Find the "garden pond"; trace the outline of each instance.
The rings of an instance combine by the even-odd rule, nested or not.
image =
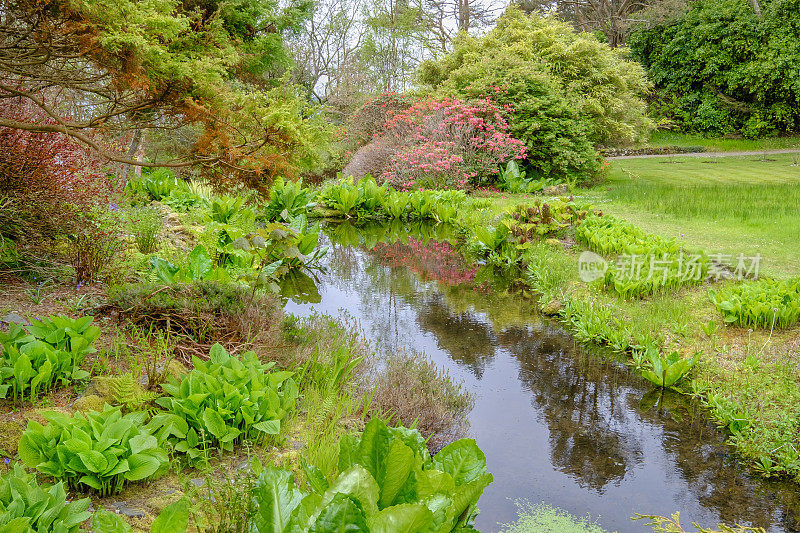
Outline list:
[[[795,486],[751,476],[736,461],[720,432],[704,417],[698,404],[676,393],[660,394],[619,360],[603,351],[581,346],[555,322],[537,315],[534,304],[505,280],[514,277],[465,260],[457,248],[453,230],[444,226],[356,226],[347,223],[325,226],[322,244],[330,247],[321,272],[296,277],[283,286],[286,311],[300,316],[316,312],[351,316],[380,350],[416,350],[424,353],[475,396],[475,405],[469,416],[469,432],[486,455],[494,480],[480,499],[477,529],[489,533],[516,519],[517,501],[544,502],[582,517],[588,514],[609,532],[650,531],[643,523],[630,520],[635,513],[667,515],[679,510],[684,527],[694,521],[706,527],[722,522],[765,527],[769,531],[800,531],[800,499]]]

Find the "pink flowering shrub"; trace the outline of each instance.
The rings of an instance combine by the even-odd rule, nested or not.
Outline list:
[[[525,144],[508,133],[509,125],[494,102],[487,97],[469,101],[447,98],[442,100],[427,100],[415,103],[406,110],[397,112],[386,121],[381,141],[394,149],[386,167],[380,175],[381,179],[398,189],[432,188],[461,189],[488,182],[498,171],[499,165],[514,159],[523,159],[526,154]]]

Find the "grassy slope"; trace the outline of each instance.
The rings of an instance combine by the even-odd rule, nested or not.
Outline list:
[[[683,289],[679,292],[637,301],[625,300],[596,286],[580,282],[576,272],[580,246],[571,249],[542,245],[531,250],[527,260],[541,262],[546,279],[541,280],[542,305],[552,301],[594,302],[594,309],[610,309],[607,331],[623,329],[634,340],[657,338],[665,351],[676,349],[687,355],[701,349],[705,355],[700,366],[694,372],[691,387],[705,396],[713,415],[747,419],[750,425],[731,441],[757,469],[771,473],[787,471],[800,480],[800,463],[792,450],[800,447],[800,413],[800,369],[793,363],[800,348],[800,325],[783,331],[753,331],[723,326],[722,319],[706,295],[707,285]],[[608,182],[597,188],[575,192],[601,206],[604,211],[628,220],[650,232],[678,238],[712,252],[753,254],[759,252],[764,258],[762,274],[791,278],[800,274],[800,254],[796,244],[800,238],[800,215],[797,211],[800,168],[792,166],[789,156],[773,156],[771,162],[754,161],[750,158],[719,159],[720,163],[703,163],[703,159],[668,165],[661,159],[613,161]],[[492,212],[497,213],[514,204],[527,200],[525,195],[498,194],[493,197]]]
[[[667,132],[655,132],[646,145],[651,147],[674,146],[686,147],[695,146],[703,146],[708,151],[726,152],[731,151],[744,151],[800,148],[800,136],[774,137],[753,140],[741,139],[707,138],[697,134],[687,134]]]
[[[778,277],[792,277],[800,274],[800,253],[796,250],[800,237],[800,168],[793,166],[790,155],[773,155],[765,162],[753,157],[720,158],[713,163],[701,158],[669,163],[667,158],[620,160],[611,162],[608,182],[601,187],[578,193],[599,206],[606,212],[626,219],[653,233],[682,239],[709,252],[751,256],[761,253],[763,274]]]

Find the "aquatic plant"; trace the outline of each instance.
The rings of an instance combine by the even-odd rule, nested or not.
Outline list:
[[[800,278],[786,280],[761,279],[756,281],[736,284],[717,291],[709,290],[708,294],[710,299],[722,314],[725,323],[734,326],[769,329],[774,327],[781,328],[787,328],[800,321]]]
[[[26,326],[11,323],[8,332],[0,332],[0,345],[2,349],[0,356],[0,398],[5,398],[10,394],[15,399],[24,399],[26,393],[31,400],[50,389],[57,381],[64,385],[72,381],[88,377],[88,373],[80,368],[85,356],[96,351],[92,346],[100,334],[100,329],[92,323],[93,317],[85,317],[76,319],[60,316],[53,316],[48,318],[36,319]]]
[[[162,387],[168,395],[155,401],[167,411],[157,415],[145,426],[162,441],[168,441],[177,452],[187,454],[191,462],[202,459],[209,448],[215,447],[227,451],[233,451],[233,444],[247,438],[260,442],[267,435],[277,435],[281,428],[281,422],[294,407],[299,394],[297,385],[292,378],[294,372],[282,371],[270,372],[275,363],[262,364],[253,351],[232,357],[219,343],[210,348],[209,361],[193,358],[193,370],[178,380],[174,378]]]
[[[80,525],[92,516],[88,510],[91,505],[91,500],[86,498],[69,503],[63,484],[59,482],[47,488],[40,486],[34,474],[28,474],[22,466],[15,464],[11,470],[0,475],[0,529],[5,532],[30,533],[77,533],[80,529]]]

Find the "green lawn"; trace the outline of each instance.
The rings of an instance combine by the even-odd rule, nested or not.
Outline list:
[[[596,188],[576,192],[601,208],[606,212],[624,218],[650,232],[684,240],[689,244],[701,247],[709,253],[719,253],[736,256],[762,254],[762,274],[778,277],[792,277],[800,274],[800,207],[800,166],[794,166],[790,154],[772,155],[764,162],[758,157],[741,157],[719,158],[716,162],[703,158],[670,159],[666,158],[633,159],[612,161],[608,181]]]
[[[731,151],[746,151],[782,149],[800,149],[800,136],[775,137],[753,140],[741,139],[707,138],[697,134],[687,134],[667,132],[655,132],[649,141],[644,146],[652,147],[675,146],[685,147],[702,146],[708,151],[726,152]]]

